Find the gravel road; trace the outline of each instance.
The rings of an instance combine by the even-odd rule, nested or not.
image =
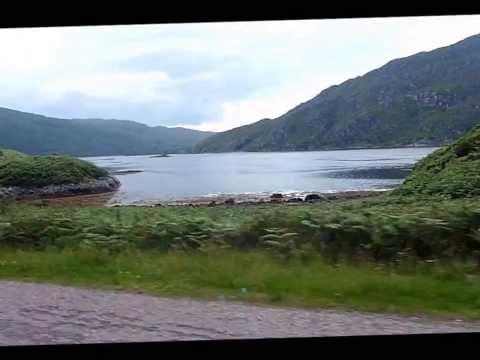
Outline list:
[[[223,301],[199,301],[187,299],[172,299],[111,291],[100,291],[50,285],[25,283],[10,281],[0,281],[0,345],[13,345],[150,341],[284,337],[359,335],[480,331],[480,322],[442,321],[416,317],[406,317],[333,310],[312,310],[290,309],[234,303]]]

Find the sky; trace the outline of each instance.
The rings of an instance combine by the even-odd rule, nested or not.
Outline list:
[[[480,15],[458,16],[310,20],[215,23],[4,29],[0,29],[0,42],[2,49],[0,60],[0,106],[59,118],[95,118],[132,120],[152,126],[162,125],[170,127],[179,126],[200,130],[223,131],[267,118],[275,118],[301,103],[307,101],[328,87],[364,74],[394,59],[452,44],[472,35],[480,33]]]

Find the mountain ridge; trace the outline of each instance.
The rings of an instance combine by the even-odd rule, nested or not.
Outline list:
[[[262,119],[258,122],[215,134],[194,147],[194,152],[257,151],[287,151],[408,146],[418,143],[433,146],[439,146],[451,142],[475,126],[480,118],[480,35],[473,35],[455,44],[391,60],[381,67],[327,88],[311,99],[294,107],[282,115],[265,123]]]
[[[43,155],[55,153],[77,156],[132,155],[142,155],[169,152],[190,152],[195,144],[214,133],[201,131],[178,127],[169,128],[164,126],[150,126],[130,120],[104,119],[65,119],[36,114],[0,107],[0,147],[14,149],[28,154]]]

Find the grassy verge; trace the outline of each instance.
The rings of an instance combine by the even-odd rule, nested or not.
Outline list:
[[[480,319],[480,279],[469,264],[406,264],[393,267],[365,263],[356,265],[343,262],[332,265],[317,255],[306,260],[294,259],[284,261],[260,251],[241,252],[229,250],[207,254],[193,253],[187,254],[155,252],[131,252],[114,255],[90,250],[37,251],[2,248],[0,252],[0,277],[4,279],[14,279],[109,289],[121,289],[159,295],[184,296],[211,299],[223,296],[229,299],[290,306],[313,307],[337,307],[351,309],[408,314],[424,314],[471,319]]]
[[[479,260],[480,238],[480,215],[478,198],[449,200],[387,196],[375,198],[288,207],[279,206],[188,208],[141,208],[57,207],[5,204],[0,207],[0,278],[30,280],[92,287],[125,289],[161,295],[212,298],[222,295],[231,299],[305,307],[336,306],[353,309],[405,313],[419,313],[480,319],[480,275]]]

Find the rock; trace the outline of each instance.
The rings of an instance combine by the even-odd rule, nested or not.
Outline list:
[[[291,198],[286,201],[289,203],[294,203],[303,202],[303,199],[297,197],[295,198]]]
[[[216,205],[216,201],[212,200],[208,205],[210,207],[212,207]]]
[[[283,195],[279,193],[275,193],[270,196],[270,202],[278,203],[283,201]]]
[[[229,198],[225,200],[224,203],[224,204],[229,205],[233,205],[235,204],[235,200],[233,198]]]
[[[307,194],[304,201],[307,202],[328,201],[326,200],[328,199],[324,196],[317,194]]]
[[[77,184],[53,185],[31,189],[27,188],[17,187],[0,188],[0,199],[12,198],[20,200],[23,199],[30,199],[45,198],[60,197],[76,195],[80,195],[97,194],[115,191],[120,187],[120,181],[111,175],[91,181]]]

